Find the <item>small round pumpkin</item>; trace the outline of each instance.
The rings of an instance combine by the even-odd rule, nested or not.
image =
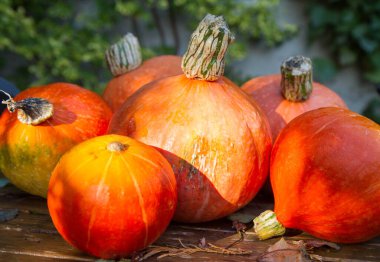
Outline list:
[[[118,42],[110,47],[106,52],[106,57],[107,63],[114,77],[107,85],[102,96],[113,111],[116,111],[124,101],[144,85],[155,80],[170,76],[181,74],[181,57],[173,55],[165,55],[157,56],[147,60],[142,65],[141,53],[139,44],[137,38],[130,33],[128,33]]]
[[[90,139],[77,145],[63,155],[53,172],[50,182],[47,201],[50,214],[55,226],[64,239],[75,247],[97,257],[108,259],[122,258],[144,248],[156,240],[166,229],[175,211],[177,196],[176,180],[171,167],[167,161],[158,151],[151,147],[127,137],[115,135],[106,135]]]
[[[331,107],[318,109],[307,112],[291,121],[283,130],[278,137],[273,147],[271,158],[270,177],[275,201],[274,214],[269,211],[255,219],[255,226],[260,237],[265,238],[284,232],[284,227],[302,230],[316,237],[330,241],[344,243],[355,243],[365,241],[380,235],[380,208],[379,204],[380,196],[380,126],[367,118],[345,109]]]
[[[223,18],[207,15],[192,35],[189,47],[182,61],[184,74],[161,79],[145,86],[127,100],[111,119],[109,133],[124,134],[160,149],[170,162],[177,177],[178,191],[178,206],[174,218],[178,221],[195,223],[213,220],[230,214],[247,204],[255,196],[268,175],[271,140],[269,125],[265,116],[258,106],[237,86],[225,77],[221,77],[224,69],[224,55],[232,36]]]
[[[10,97],[6,102],[8,109],[3,112],[0,121],[0,168],[2,172],[14,185],[27,192],[39,196],[46,197],[49,179],[52,171],[62,154],[76,144],[92,137],[105,134],[112,114],[109,108],[100,96],[84,88],[69,83],[56,83],[43,86],[30,88],[18,94],[14,99]]]
[[[249,94],[261,107],[267,116],[270,124],[273,140],[277,137],[280,132],[291,120],[305,112],[322,107],[335,107],[348,108],[344,102],[334,91],[319,83],[313,82],[312,75],[312,64],[310,59],[302,56],[293,56],[286,59],[281,66],[281,74],[268,75],[254,78],[242,85],[242,90]]]

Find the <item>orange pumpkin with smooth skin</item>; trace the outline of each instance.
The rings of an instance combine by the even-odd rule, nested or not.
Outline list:
[[[239,88],[230,81],[225,81],[223,77],[214,82],[191,79],[181,75],[163,79],[147,85],[130,98],[113,117],[110,124],[109,133],[113,133],[127,135],[145,143],[159,148],[172,165],[177,178],[179,199],[178,206],[174,219],[178,221],[191,222],[197,222],[213,220],[227,215],[246,205],[256,194],[267,177],[271,144],[268,122],[262,112],[255,103],[248,98]]]
[[[347,108],[345,102],[333,91],[320,83],[312,82],[313,89],[309,97],[302,101],[288,101],[281,92],[281,74],[273,74],[254,78],[243,84],[241,88],[255,100],[263,110],[268,118],[270,124],[273,140],[277,137],[280,132],[291,120],[307,111],[323,107],[334,107]]]
[[[165,230],[174,214],[177,198],[176,180],[171,167],[167,161],[158,151],[151,147],[127,137],[114,135],[107,135],[90,139],[74,147],[63,155],[53,172],[49,185],[48,198],[48,208],[55,226],[64,239],[77,248],[95,256],[107,259],[126,257],[154,242]]]
[[[354,243],[366,241],[380,234],[380,210],[379,206],[380,196],[380,126],[374,122],[360,115],[345,109],[337,108],[323,108],[307,112],[291,121],[283,130],[278,137],[273,147],[271,159],[270,178],[273,190],[275,202],[274,210],[280,223],[285,227],[299,229],[319,238],[335,242],[346,243]]]
[[[114,112],[122,105],[122,103],[129,97],[144,85],[153,81],[166,77],[182,74],[181,67],[181,57],[172,55],[162,55],[144,61],[142,65],[131,71],[113,78],[107,85],[104,91],[103,96],[104,99]]]
[[[56,83],[43,86],[30,88],[17,95],[14,99],[16,102],[28,98],[34,97],[47,99],[53,106],[54,110],[52,117],[37,125],[26,124],[22,123],[18,120],[16,112],[11,114],[6,109],[3,113],[0,120],[0,167],[3,174],[15,185],[21,189],[32,194],[46,197],[49,179],[52,171],[62,154],[76,144],[92,137],[105,134],[112,114],[112,112],[100,96],[95,93],[76,85],[65,83]]]
[[[271,137],[268,122],[260,108],[237,86],[223,76],[224,68],[224,55],[233,37],[222,17],[206,15],[192,35],[188,49],[182,59],[183,74],[162,79],[146,85],[129,98],[114,115],[110,123],[109,132],[129,136],[159,149],[171,164],[177,179],[178,191],[178,205],[174,220],[193,223],[214,220],[228,215],[247,204],[255,196],[267,177],[271,144]]]

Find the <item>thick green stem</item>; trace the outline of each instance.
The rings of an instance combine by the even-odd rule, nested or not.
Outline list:
[[[182,59],[182,69],[186,77],[210,81],[214,81],[223,75],[225,63],[224,58],[225,53],[230,43],[234,38],[222,16],[217,17],[213,15],[207,14],[193,33],[187,50]]]
[[[300,56],[295,56],[287,58],[282,64],[281,67],[281,85],[282,93],[285,99],[289,101],[296,102],[300,102],[304,101],[308,99],[311,93],[313,88],[312,69],[312,64],[310,59],[306,57]]]
[[[275,236],[280,236],[284,234],[285,232],[285,228],[277,219],[276,215],[273,211],[269,210],[262,212],[258,217],[257,217],[253,220],[254,224],[254,230],[260,240],[263,240],[268,239]]]
[[[17,111],[17,118],[21,123],[33,125],[37,125],[43,122],[53,116],[54,110],[53,104],[45,99],[41,98],[27,98],[20,101],[14,101],[12,97],[7,93],[0,89],[0,91],[6,94],[9,98],[1,103],[6,105],[9,112],[12,113]]]
[[[108,66],[111,72],[114,76],[118,76],[128,72],[138,67],[142,63],[141,52],[140,46],[137,38],[131,33],[127,33],[125,36],[116,43],[112,45],[106,50],[105,55]]]

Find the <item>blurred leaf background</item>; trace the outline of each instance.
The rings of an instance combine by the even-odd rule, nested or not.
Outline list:
[[[168,53],[179,54],[181,44],[180,39],[181,30],[178,25],[179,18],[190,32],[210,9],[216,15],[223,14],[231,28],[238,35],[236,43],[229,50],[229,59],[242,59],[246,52],[246,47],[249,42],[262,41],[269,46],[275,46],[295,34],[297,30],[296,26],[289,24],[279,25],[274,18],[273,9],[277,7],[279,1],[275,0],[242,1],[226,0],[109,0],[83,1],[67,0],[49,1],[27,0],[1,0],[0,5],[0,51],[2,51],[0,67],[8,67],[8,61],[18,59],[18,63],[6,77],[22,88],[32,85],[45,84],[54,81],[64,81],[77,83],[87,88],[100,92],[104,87],[105,81],[111,77],[106,68],[104,60],[104,52],[109,44],[116,41],[122,35],[115,35],[116,28],[127,33],[121,27],[127,28],[135,34],[144,48],[143,53],[145,59],[158,54]],[[142,32],[155,31],[159,36],[160,42],[153,46],[143,41]],[[232,77],[239,81],[238,73],[229,70]]]
[[[245,58],[249,47],[258,44],[273,48],[290,39],[298,33],[297,25],[278,21],[276,15],[281,0],[80,0],[69,0],[45,1],[39,0],[0,0],[0,69],[2,76],[15,83],[20,89],[57,81],[63,81],[75,83],[100,93],[111,76],[104,60],[104,52],[108,45],[116,41],[125,33],[130,31],[138,37],[143,48],[144,59],[161,54],[182,54],[187,45],[184,41],[207,12],[224,16],[236,37],[235,43],[230,47],[227,59],[231,62]],[[323,83],[331,80],[342,68],[355,66],[365,81],[380,86],[380,1],[334,0],[311,0],[306,2],[307,31],[309,44],[321,44],[329,54],[329,58],[313,57],[314,72],[317,80]],[[226,75],[239,85],[252,76],[244,75],[227,62]],[[374,119],[380,119],[380,97],[375,97],[363,112]]]

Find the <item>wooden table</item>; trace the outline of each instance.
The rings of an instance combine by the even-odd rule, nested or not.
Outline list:
[[[51,221],[47,208],[45,199],[29,195],[20,191],[11,185],[0,188],[0,210],[17,209],[18,215],[13,219],[0,223],[0,261],[96,261],[96,259],[72,247],[64,241],[55,229]],[[206,241],[220,247],[226,247],[240,239],[240,235],[233,229],[231,220],[223,219],[213,222],[193,225],[172,223],[162,237],[154,244],[158,246],[180,246],[179,239],[184,245],[197,244],[201,238],[205,237]],[[232,247],[252,252],[248,255],[228,255],[199,252],[189,255],[185,254],[179,257],[164,257],[158,261],[256,261],[270,246],[280,239],[278,238],[265,241],[260,241],[248,231],[243,240]],[[322,256],[325,261],[380,261],[380,237],[363,244],[347,245],[340,245],[340,250],[323,247],[314,250],[314,254]],[[272,205],[260,199],[256,199],[240,212],[250,215],[258,214]],[[314,239],[306,234],[299,234],[285,237],[286,240],[303,240]],[[159,255],[155,255],[143,261],[156,261]]]

